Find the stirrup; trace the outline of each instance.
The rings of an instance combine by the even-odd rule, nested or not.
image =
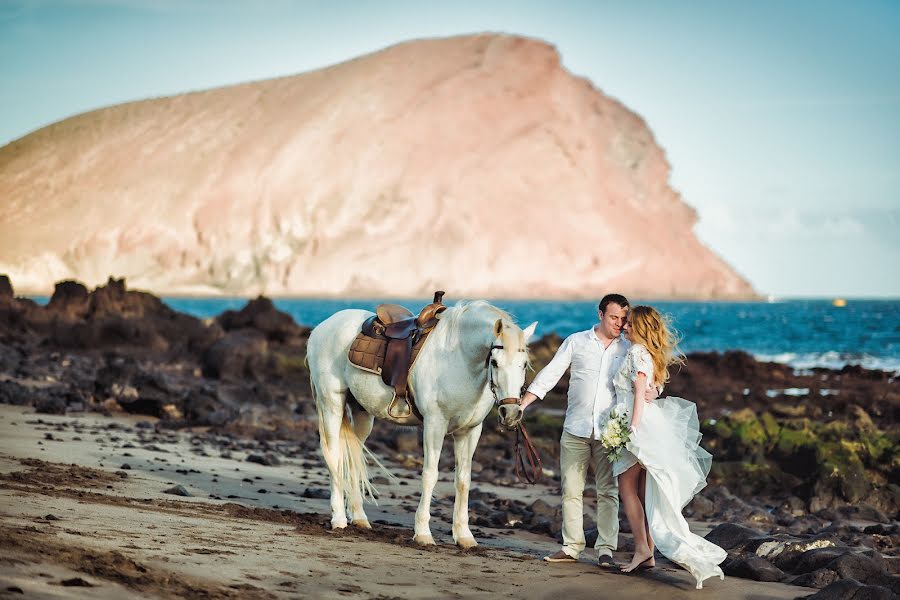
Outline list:
[[[402,419],[412,417],[412,408],[408,399],[400,399],[395,392],[388,409],[388,415],[393,418]],[[395,408],[399,406],[403,407],[405,410],[400,411],[399,413],[395,412]]]

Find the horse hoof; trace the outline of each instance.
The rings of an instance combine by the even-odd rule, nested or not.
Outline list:
[[[465,537],[457,540],[457,544],[460,548],[467,549],[479,546],[474,538],[475,537]]]
[[[332,521],[331,526],[332,530],[343,529],[347,527],[347,522],[345,521]]]
[[[356,519],[352,521],[352,525],[359,528],[366,529],[372,529],[372,528],[368,520],[362,519]]]
[[[417,544],[425,546],[428,545],[436,545],[435,541],[431,535],[416,535],[413,539]]]

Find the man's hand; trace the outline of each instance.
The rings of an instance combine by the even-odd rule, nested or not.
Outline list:
[[[523,413],[527,406],[528,406],[535,401],[539,399],[536,395],[530,392],[526,391],[522,399],[521,406]]]
[[[645,402],[649,403],[653,401],[658,398],[660,391],[655,385],[651,385],[646,388],[644,398]]]

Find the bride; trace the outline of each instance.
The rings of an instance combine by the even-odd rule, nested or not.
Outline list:
[[[653,550],[654,542],[662,554],[689,571],[696,580],[696,587],[700,589],[704,580],[716,576],[725,579],[719,564],[727,557],[723,549],[690,531],[681,511],[706,484],[706,478],[711,466],[711,455],[699,446],[699,423],[695,404],[681,398],[667,397],[651,402],[634,402],[635,397],[642,398],[649,384],[661,387],[669,379],[668,366],[681,361],[673,337],[666,322],[653,307],[637,306],[631,312],[624,330],[626,338],[633,343],[614,380],[618,402],[623,403],[631,423],[631,431],[628,443],[613,467],[614,476],[618,476],[619,493],[634,537],[635,547],[633,560],[621,570],[627,572],[654,566]]]

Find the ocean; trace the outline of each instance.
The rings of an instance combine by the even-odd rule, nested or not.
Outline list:
[[[707,351],[744,350],[760,360],[784,363],[799,369],[822,367],[839,369],[846,365],[860,365],[866,368],[884,370],[900,374],[900,300],[850,299],[844,307],[834,306],[831,300],[810,299],[769,302],[691,302],[657,301],[647,302],[668,315],[682,337],[681,347],[684,352]],[[492,300],[493,304],[507,310],[522,327],[538,320],[537,336],[554,332],[564,337],[576,331],[587,329],[596,322],[596,303],[587,301],[514,301]],[[417,301],[406,300],[274,299],[275,305],[303,325],[314,326],[338,310],[349,308],[371,309],[381,301],[395,301],[415,311],[430,302],[430,298]],[[246,304],[246,298],[196,298],[168,297],[163,299],[172,308],[202,318],[212,317],[228,309],[238,310]],[[444,302],[451,304],[457,299],[447,297]],[[645,302],[631,300],[634,306]]]

